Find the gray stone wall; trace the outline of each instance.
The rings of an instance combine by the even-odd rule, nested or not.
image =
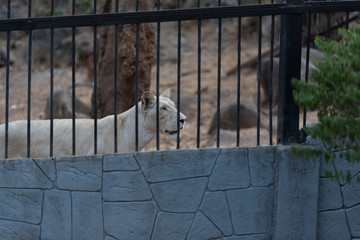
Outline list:
[[[144,239],[165,240],[194,239],[252,240],[259,239],[314,239],[318,237],[322,239],[355,239],[359,234],[359,191],[355,184],[337,184],[319,176],[319,162],[302,160],[294,157],[288,147],[278,146],[274,147],[185,150],[158,152],[34,160],[30,159],[10,160],[0,160],[0,239],[102,239],[111,240],[116,239],[137,240]],[[326,196],[331,188],[331,197]],[[346,191],[355,194],[347,196]],[[359,169],[353,172],[359,175]],[[332,191],[334,187],[338,192]]]
[[[318,240],[337,239],[345,239],[360,240],[360,183],[356,181],[360,173],[360,162],[356,162],[355,164],[351,164],[344,159],[340,157],[340,151],[338,151],[334,163],[328,164],[323,160],[321,160],[319,189],[318,216]],[[341,170],[345,172],[349,170],[351,175],[351,181],[349,182],[343,179],[333,180],[325,177],[325,169],[334,172],[334,170]]]

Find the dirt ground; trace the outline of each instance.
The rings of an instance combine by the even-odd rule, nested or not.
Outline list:
[[[180,86],[181,110],[188,118],[182,134],[180,145],[180,149],[191,149],[196,148],[197,116],[198,73],[197,64],[197,22],[182,22],[181,37],[181,67]],[[201,148],[215,147],[214,137],[208,135],[207,131],[217,107],[218,49],[218,20],[208,20],[202,22],[201,37],[201,107],[200,144]],[[237,79],[236,74],[227,76],[227,72],[237,65],[237,19],[232,19],[223,20],[222,31],[221,68],[221,106],[237,99]],[[170,88],[172,92],[172,99],[177,100],[177,54],[178,36],[177,23],[161,23],[160,53],[160,91]],[[27,107],[28,71],[27,60],[14,49],[12,53],[14,63],[10,69],[10,78],[9,121],[27,119]],[[44,64],[33,64],[31,71],[31,119],[43,119],[46,101],[50,94],[50,74],[49,63]],[[241,98],[256,103],[257,95],[257,79],[255,70],[243,69],[241,73]],[[90,100],[92,91],[91,84],[87,79],[86,69],[78,68],[76,72],[76,96],[90,104]],[[257,33],[245,32],[241,42],[241,61],[244,62],[252,57],[257,56]],[[71,67],[54,68],[54,89],[70,88],[72,78]],[[5,88],[6,70],[3,66],[0,70],[0,124],[5,122]],[[256,128],[240,130],[240,146],[256,146]],[[235,146],[236,140],[236,132],[225,131],[221,134],[220,141],[222,147],[228,147]],[[163,135],[160,139],[160,150],[176,149],[176,140],[171,140]],[[267,129],[261,127],[260,136],[260,145],[269,145],[269,133]],[[154,93],[156,89],[156,65],[154,61],[151,89]],[[145,151],[155,150],[156,143],[154,139],[145,149]],[[273,120],[274,126],[273,141],[276,145],[276,113]],[[316,121],[316,113],[309,113],[308,123]],[[266,50],[267,43],[263,43],[263,50]],[[1,46],[5,46],[5,42],[1,42]]]

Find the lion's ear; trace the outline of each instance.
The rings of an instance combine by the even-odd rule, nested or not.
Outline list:
[[[170,98],[171,93],[170,89],[168,89],[164,91],[159,95],[165,97]]]
[[[142,107],[144,111],[145,110],[148,109],[148,108],[153,106],[155,102],[155,97],[153,93],[149,91],[145,91],[147,92],[144,92],[141,98]]]

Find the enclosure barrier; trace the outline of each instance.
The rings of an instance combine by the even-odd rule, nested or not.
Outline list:
[[[277,134],[277,142],[285,144],[299,142],[299,109],[293,100],[291,78],[300,78],[300,66],[304,16],[308,15],[308,25],[307,32],[310,33],[312,14],[321,13],[328,14],[328,21],[327,32],[331,31],[330,20],[330,13],[343,12],[347,13],[346,28],[349,24],[349,12],[355,12],[360,11],[360,1],[305,2],[300,0],[290,0],[279,3],[261,4],[260,0],[257,5],[242,5],[240,0],[237,6],[222,6],[221,0],[219,0],[217,6],[209,7],[200,7],[201,1],[197,1],[197,8],[182,9],[179,0],[175,9],[167,10],[160,9],[160,0],[156,4],[156,9],[151,11],[139,11],[139,4],[136,0],[136,12],[119,12],[118,1],[116,1],[116,12],[110,13],[97,13],[97,0],[93,4],[93,14],[76,15],[76,2],[72,1],[72,15],[66,16],[55,16],[53,0],[51,2],[50,17],[35,17],[31,16],[33,2],[29,1],[27,18],[11,19],[12,3],[8,0],[7,19],[0,19],[0,32],[6,32],[7,46],[6,50],[7,60],[6,64],[5,103],[5,139],[0,139],[5,142],[5,159],[8,155],[9,96],[10,40],[11,33],[15,31],[25,31],[29,32],[28,45],[28,56],[27,129],[27,157],[31,156],[30,149],[31,110],[32,62],[32,31],[42,29],[51,29],[50,68],[50,143],[49,156],[53,156],[53,117],[54,67],[54,30],[62,28],[72,28],[72,118],[73,122],[72,153],[76,155],[75,116],[75,52],[75,32],[77,27],[93,27],[94,37],[93,41],[94,45],[94,105],[94,154],[97,153],[97,56],[97,27],[106,25],[115,26],[117,33],[119,25],[130,24],[136,24],[136,46],[135,105],[138,110],[139,60],[139,25],[145,23],[157,23],[157,35],[156,64],[157,68],[156,81],[156,95],[159,96],[159,81],[160,37],[161,23],[168,22],[178,22],[177,79],[177,100],[178,118],[180,117],[181,55],[181,22],[187,20],[198,20],[198,80],[197,139],[196,147],[200,148],[201,80],[201,20],[208,19],[218,19],[217,109],[217,135],[216,146],[220,146],[221,65],[222,29],[222,19],[229,18],[238,18],[238,37],[237,94],[237,133],[236,146],[239,146],[239,118],[241,114],[239,108],[240,101],[241,43],[241,21],[243,17],[259,16],[258,35],[259,44],[257,69],[258,73],[257,114],[257,145],[260,145],[260,111],[261,93],[260,89],[262,49],[261,20],[262,16],[272,16],[270,61],[271,71],[270,77],[269,130],[269,145],[273,145],[272,100],[273,60],[275,48],[274,37],[274,16],[281,15],[279,87],[278,85],[279,96]],[[136,110],[135,133],[135,147],[134,151],[138,151],[138,114]],[[308,50],[306,75],[310,74],[308,68],[309,57],[310,34],[308,34],[306,43]],[[117,152],[118,131],[114,130],[114,152]],[[159,115],[157,110],[157,150],[159,150]],[[116,102],[117,97],[115,93],[114,116],[114,124],[116,130]],[[114,90],[122,86],[117,86],[117,73],[115,69],[114,78]],[[180,135],[178,131],[176,148],[180,150]],[[115,49],[117,50],[118,33],[115,40]],[[113,59],[117,68],[117,56]],[[306,111],[304,117],[304,126],[306,123]],[[157,100],[157,109],[160,107]]]
[[[360,170],[359,164],[351,165],[339,155],[331,165],[325,165],[322,158],[318,161],[306,161],[293,155],[289,147],[283,145],[249,148],[239,148],[240,134],[238,120],[236,147],[227,149],[220,148],[220,116],[218,112],[217,119],[217,149],[209,149],[143,152],[89,156],[53,157],[53,141],[49,150],[49,158],[5,160],[0,160],[0,239],[109,239],[221,239],[225,240],[260,239],[353,239],[359,239],[360,189],[355,182]],[[291,78],[300,76],[299,62],[304,36],[302,21],[307,15],[307,24],[305,42],[307,47],[306,76],[309,72],[309,54],[312,14],[327,13],[327,24],[325,32],[327,36],[332,28],[330,12],[347,12],[344,26],[348,27],[350,20],[359,16],[348,13],[360,11],[360,1],[310,2],[291,0],[278,4],[241,5],[237,6],[221,6],[221,0],[216,7],[201,7],[197,0],[198,8],[181,9],[179,0],[175,10],[160,10],[159,0],[155,11],[120,13],[99,14],[94,0],[94,14],[76,16],[74,0],[71,16],[54,16],[54,0],[51,1],[51,17],[31,17],[32,2],[29,1],[29,18],[10,19],[12,1],[8,0],[7,19],[0,20],[0,31],[6,32],[7,54],[5,89],[5,125],[7,131],[9,123],[9,103],[11,34],[15,31],[28,31],[28,57],[27,154],[31,156],[30,150],[32,65],[32,30],[51,29],[50,71],[51,129],[49,133],[53,140],[54,30],[60,28],[71,28],[72,79],[72,91],[73,153],[76,154],[75,117],[75,80],[76,27],[91,26],[94,30],[94,54],[98,43],[96,38],[98,26],[115,25],[117,32],[121,24],[137,24],[137,45],[139,43],[139,24],[153,22],[157,24],[157,46],[160,45],[160,35],[161,23],[198,20],[198,73],[197,148],[200,148],[201,78],[201,21],[207,19],[218,19],[218,41],[217,109],[219,113],[221,89],[221,38],[222,18],[238,18],[237,87],[237,102],[239,107],[240,99],[241,41],[241,22],[244,17],[255,16],[272,16],[271,48],[269,52],[271,66],[276,51],[274,27],[275,15],[281,15],[280,76],[279,92],[278,143],[291,143],[299,141],[299,110],[292,98]],[[257,58],[258,83],[257,142],[259,146],[260,132],[260,94],[261,60],[264,56],[261,50],[261,21],[259,21],[259,50]],[[324,168],[350,170],[351,181],[325,179]],[[181,28],[178,24],[178,57],[177,87],[180,92]],[[159,95],[159,46],[156,51],[156,94]],[[97,152],[96,116],[94,120],[94,154]],[[96,91],[97,59],[94,55],[94,90]],[[307,138],[307,144],[324,147],[323,143]],[[272,117],[270,117],[269,128],[270,133],[269,145],[272,145]],[[4,142],[6,157],[8,150],[8,135],[6,131]],[[119,139],[114,131],[114,153]],[[114,74],[114,88],[122,87],[117,85],[117,70]],[[272,100],[269,104],[269,115],[272,116]],[[179,118],[181,98],[177,102]],[[176,148],[181,148],[178,135]],[[158,133],[156,149],[160,149]],[[302,123],[306,126],[306,111]],[[242,113],[237,110],[237,121]],[[139,59],[137,47],[137,70]],[[270,83],[270,97],[273,89]],[[119,40],[115,34],[115,44]],[[114,60],[117,67],[117,56]],[[137,72],[136,83],[139,77]]]
[[[69,157],[49,159],[29,159],[5,160],[0,162],[0,239],[54,239],[65,240],[70,239],[105,240],[120,239],[156,240],[203,239],[271,239],[275,240],[292,239],[324,240],[329,239],[356,239],[360,237],[359,224],[360,194],[356,177],[359,173],[359,164],[349,165],[346,160],[339,158],[331,165],[325,165],[325,161],[307,161],[294,156],[289,146],[275,146],[244,148],[182,150],[145,153],[118,154],[78,157]],[[324,177],[324,169],[330,168],[348,168],[354,176],[350,183],[342,180],[336,181]]]

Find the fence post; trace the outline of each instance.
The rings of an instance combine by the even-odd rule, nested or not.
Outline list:
[[[299,107],[295,104],[293,96],[293,88],[291,82],[293,78],[300,79],[301,63],[302,32],[302,14],[296,14],[292,15],[281,15],[281,29],[280,52],[279,87],[278,120],[278,144],[298,143],[299,129]],[[283,0],[283,2],[293,6],[299,5],[299,6],[303,5],[303,0]]]

